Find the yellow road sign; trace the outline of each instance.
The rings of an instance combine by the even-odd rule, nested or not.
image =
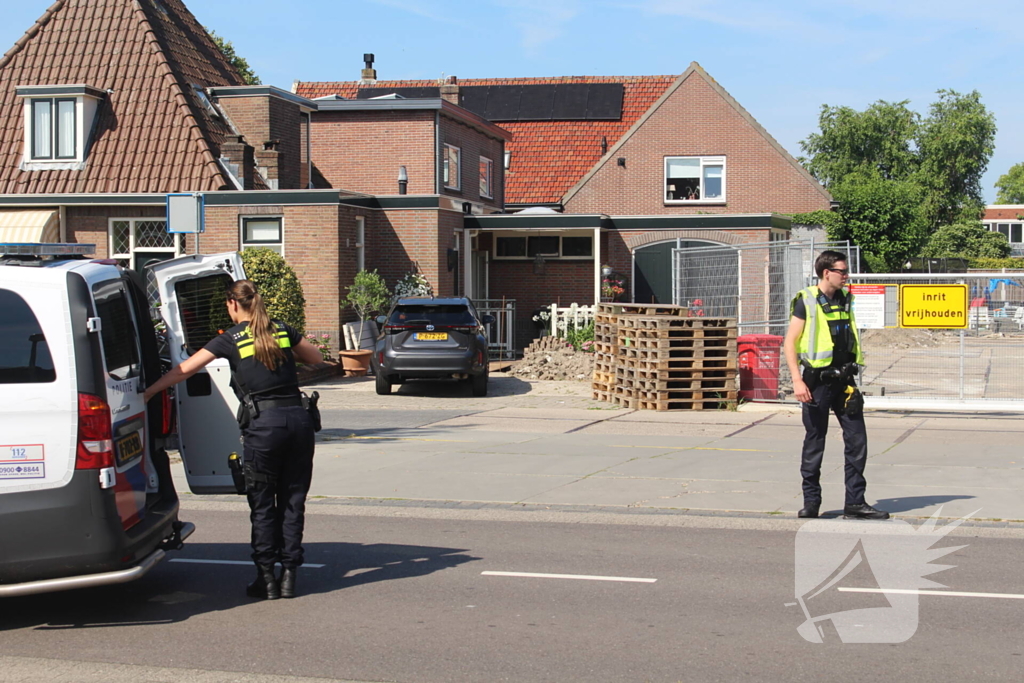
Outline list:
[[[900,328],[950,328],[960,329],[968,327],[968,288],[966,284],[901,284],[899,288],[900,312]]]

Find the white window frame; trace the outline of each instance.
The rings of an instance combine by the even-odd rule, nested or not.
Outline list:
[[[479,160],[480,162],[480,195],[482,198],[493,199],[493,192],[494,164],[492,159],[481,155]]]
[[[573,230],[559,231],[532,231],[528,233],[521,231],[498,231],[493,233],[492,238],[491,260],[510,261],[531,261],[537,257],[528,255],[530,237],[547,236],[559,236],[559,249],[557,254],[544,254],[544,258],[574,261],[594,261],[594,253],[593,230]],[[586,237],[591,239],[591,256],[564,256],[562,242],[563,237]],[[526,240],[527,250],[527,255],[521,256],[498,256],[498,238],[518,237]]]
[[[448,143],[444,143],[444,155],[442,163],[443,167],[443,182],[445,189],[461,190],[461,148]],[[454,152],[455,158],[455,185],[449,184],[452,179],[451,166],[451,154]]]
[[[285,223],[283,215],[241,215],[239,218],[239,241],[240,251],[249,248],[269,248],[274,250],[282,256],[285,255]],[[248,221],[277,221],[280,227],[280,240],[277,242],[255,242],[249,243],[245,241],[245,226]]]
[[[23,101],[23,116],[24,146],[22,158],[22,170],[81,170],[84,166],[86,152],[89,142],[89,137],[103,93],[97,89],[81,85],[66,86],[17,86],[16,93]],[[39,155],[35,146],[36,128],[34,112],[36,103],[48,103],[50,112],[47,135],[51,152],[47,155]],[[73,154],[59,156],[60,128],[58,115],[60,103],[73,103],[72,144]]]
[[[136,243],[137,223],[154,222],[167,222],[165,217],[113,217],[108,219],[108,250],[109,258],[113,259],[128,260],[128,268],[134,268],[134,259],[137,252],[148,252],[167,253],[177,256],[183,255],[183,243],[181,234],[172,234],[174,245],[170,247],[138,247]],[[114,233],[114,223],[129,222],[129,252],[115,252]]]
[[[666,205],[685,205],[718,204],[727,203],[727,172],[725,156],[680,156],[665,156],[663,163],[663,175],[662,192],[663,200]],[[683,159],[694,159],[699,160],[699,174],[701,199],[669,199],[668,186],[669,177],[668,173],[670,160],[680,160]],[[720,166],[722,170],[722,188],[720,197],[705,199],[704,180],[706,166]]]
[[[1024,234],[1021,241],[1012,241],[1013,230],[1013,226],[1017,225],[1021,226],[1021,232],[1024,233],[1024,220],[998,219],[996,220],[986,220],[984,223],[988,230],[1002,234],[1007,237],[1008,242],[1012,245],[1024,245]],[[998,226],[1007,226],[1007,232],[1002,232]]]

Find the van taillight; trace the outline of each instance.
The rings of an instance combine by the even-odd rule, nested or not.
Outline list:
[[[98,469],[114,466],[111,414],[108,404],[97,396],[79,392],[78,401],[78,437],[76,463],[76,469]]]
[[[171,433],[174,429],[174,417],[173,404],[169,390],[165,390],[160,393],[162,422],[161,423],[161,434],[165,436]]]

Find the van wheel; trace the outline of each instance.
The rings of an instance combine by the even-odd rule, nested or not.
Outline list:
[[[472,395],[475,397],[482,397],[487,395],[488,373],[484,372],[471,378],[472,386]]]
[[[379,395],[390,395],[392,391],[392,385],[382,373],[378,372],[375,377],[375,383],[376,393]]]

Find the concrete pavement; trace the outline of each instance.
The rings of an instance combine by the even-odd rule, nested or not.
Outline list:
[[[326,426],[320,434],[311,496],[410,501],[457,501],[556,508],[570,506],[686,513],[793,515],[802,504],[798,467],[803,431],[799,410],[758,405],[731,412],[678,411],[662,413],[621,409],[590,399],[588,385],[569,382],[530,382],[494,374],[489,397],[473,398],[463,386],[440,384],[406,384],[390,397],[376,396],[371,380],[346,380],[318,385]],[[942,517],[972,516],[999,523],[1024,521],[1024,456],[1021,452],[1024,422],[1016,415],[873,412],[866,416],[869,436],[868,501],[901,517],[929,516],[940,509]],[[825,511],[838,512],[843,504],[843,465],[841,432],[834,418],[822,475]],[[179,491],[188,491],[178,469]]]

